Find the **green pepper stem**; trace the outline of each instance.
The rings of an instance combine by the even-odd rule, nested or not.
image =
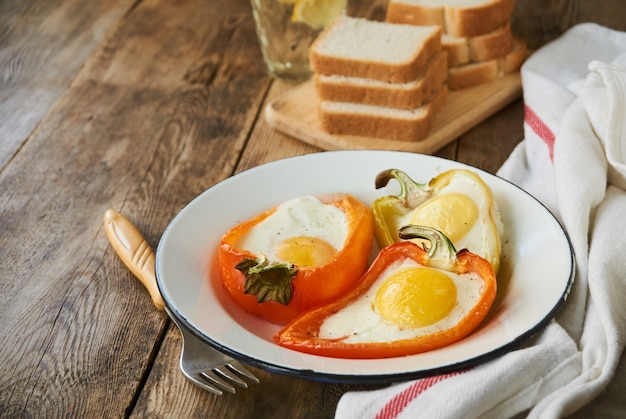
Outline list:
[[[376,176],[375,183],[376,190],[386,186],[391,179],[395,179],[399,182],[401,190],[397,198],[401,200],[405,206],[412,208],[417,206],[422,201],[424,196],[431,192],[430,185],[417,183],[404,172],[398,169],[388,169],[381,172]]]
[[[404,240],[419,239],[429,240],[430,244],[426,250],[428,258],[433,262],[433,266],[448,270],[450,266],[455,264],[457,260],[457,252],[453,244],[444,233],[437,229],[425,226],[407,225],[399,229],[399,237]]]
[[[275,301],[284,305],[288,305],[293,295],[292,281],[299,270],[292,265],[283,263],[269,262],[264,256],[260,256],[256,259],[246,258],[239,263],[234,267],[245,275],[244,289],[244,293],[257,296],[257,302]]]

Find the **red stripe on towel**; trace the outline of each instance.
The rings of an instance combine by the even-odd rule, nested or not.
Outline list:
[[[555,139],[555,135],[550,129],[536,113],[526,104],[524,109],[525,113],[525,123],[541,138],[548,147],[550,160],[553,161],[553,152]]]
[[[396,418],[409,403],[422,393],[437,383],[443,380],[463,373],[470,370],[465,370],[421,379],[416,381],[404,390],[396,395],[385,404],[375,417],[377,419],[391,419]]]

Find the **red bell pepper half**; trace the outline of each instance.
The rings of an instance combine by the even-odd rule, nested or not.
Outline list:
[[[415,243],[407,241],[395,243],[382,249],[378,256],[355,289],[334,302],[308,311],[296,318],[274,336],[275,342],[284,347],[298,351],[323,356],[342,358],[387,358],[415,354],[440,348],[458,341],[470,334],[484,319],[491,307],[495,298],[497,289],[496,277],[492,265],[486,260],[464,249],[457,253],[453,245],[442,232],[428,227],[406,226],[399,230],[402,239],[422,238],[430,241],[430,248],[424,249]],[[395,262],[407,258],[423,266],[436,268],[461,275],[475,273],[483,282],[479,297],[472,309],[451,328],[409,339],[381,342],[365,342],[347,343],[345,337],[326,339],[319,337],[320,329],[326,319],[350,305],[369,290],[386,268]]]

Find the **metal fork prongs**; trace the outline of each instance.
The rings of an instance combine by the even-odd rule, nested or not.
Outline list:
[[[180,369],[187,378],[200,387],[214,394],[222,395],[225,391],[232,394],[236,393],[235,385],[244,388],[248,388],[248,380],[255,383],[259,383],[259,379],[240,363],[232,358],[210,347],[193,334],[165,307],[168,314],[181,333],[183,342],[180,360]]]

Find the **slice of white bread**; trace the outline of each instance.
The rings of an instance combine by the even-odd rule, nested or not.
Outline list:
[[[339,135],[353,135],[403,141],[419,141],[424,139],[428,136],[435,116],[445,103],[447,95],[447,87],[443,84],[441,89],[430,102],[415,109],[409,110],[344,102],[321,101],[319,108],[319,118],[322,128],[329,133]]]
[[[340,15],[311,45],[309,53],[312,70],[317,74],[327,74],[372,79],[395,83],[405,83],[415,80],[424,74],[426,64],[441,51],[441,28],[437,26],[422,26],[394,24]]]
[[[470,37],[487,34],[499,28],[509,21],[514,7],[514,0],[442,0],[438,1],[428,0],[389,0],[386,17],[387,22],[421,25],[438,25],[442,27],[444,33],[459,37]]]
[[[428,69],[422,78],[406,83],[390,83],[377,80],[333,75],[314,75],[314,82],[318,96],[322,101],[343,102],[349,102],[405,109],[413,109],[418,107],[430,100],[436,92],[440,90],[447,77],[447,61],[445,52],[440,52],[428,65]]]
[[[498,75],[498,59],[488,61],[472,63],[472,62],[458,66],[448,68],[447,86],[452,90],[456,90],[474,86],[494,80]]]
[[[474,86],[494,80],[498,76],[518,71],[526,58],[527,51],[526,44],[519,38],[514,38],[512,51],[508,54],[502,57],[491,60],[479,62],[473,62],[448,68],[447,86],[452,90],[456,90]]]

